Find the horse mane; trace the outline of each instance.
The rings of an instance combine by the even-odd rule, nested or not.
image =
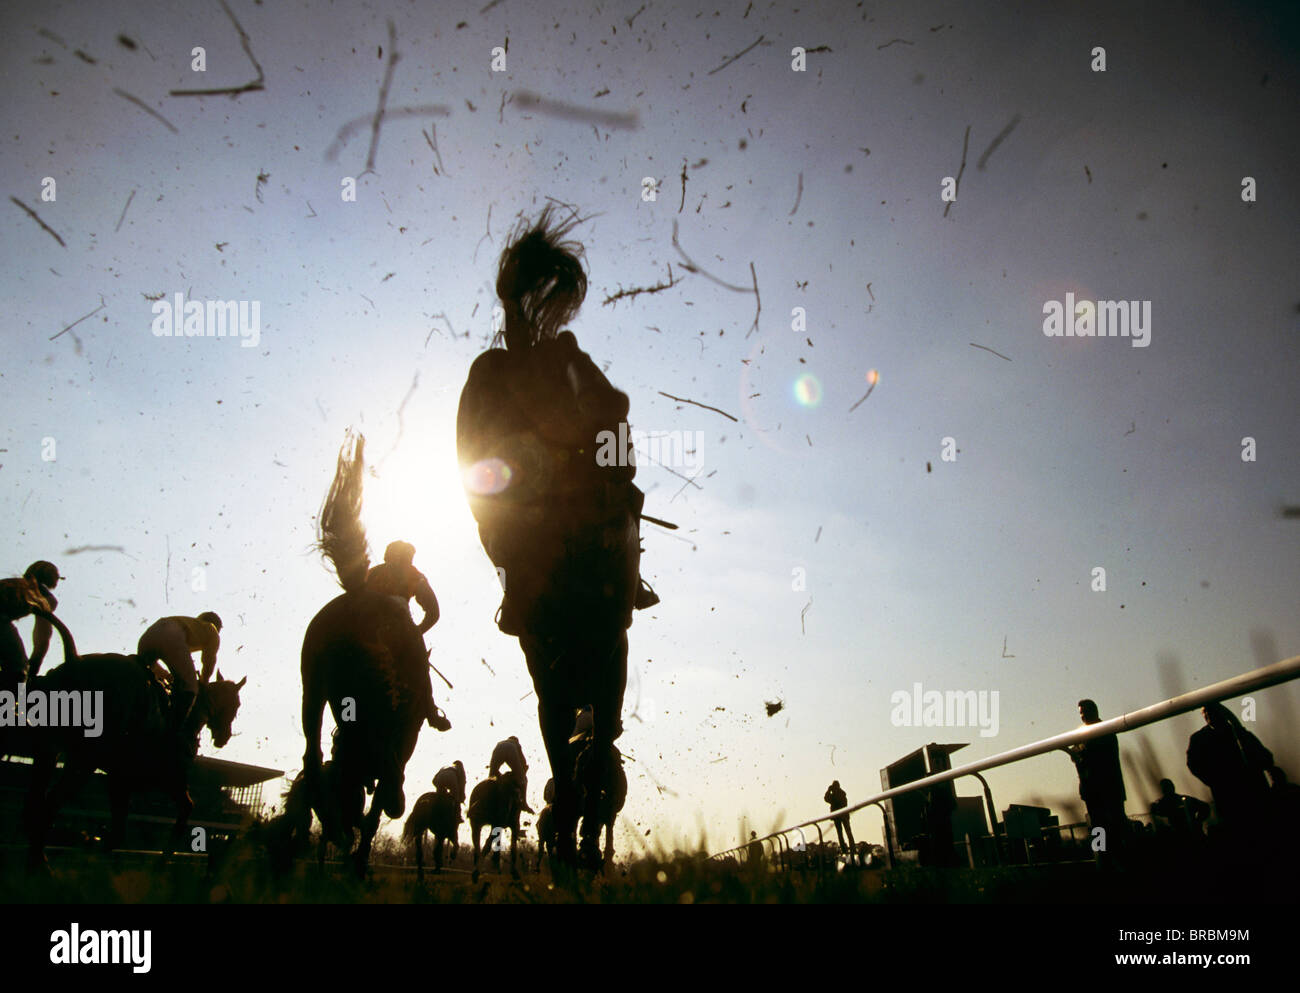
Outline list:
[[[505,310],[505,321],[500,337],[508,344],[533,344],[556,337],[558,330],[577,313],[587,294],[587,278],[581,262],[583,248],[579,242],[566,240],[566,235],[582,221],[575,215],[564,221],[555,218],[552,204],[548,204],[534,222],[520,221],[510,238],[499,262],[496,290]]]
[[[340,450],[336,473],[321,509],[317,523],[317,539],[315,544],[335,572],[345,592],[354,592],[363,588],[370,564],[366,533],[360,519],[363,489],[364,451],[364,435],[354,435],[349,431]]]

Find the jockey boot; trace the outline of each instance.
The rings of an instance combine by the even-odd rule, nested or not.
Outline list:
[[[427,722],[431,728],[444,732],[450,730],[451,724],[449,720],[446,716],[437,706],[431,695],[428,702],[427,718]]]
[[[643,578],[639,578],[639,588],[636,594],[634,605],[634,609],[639,610],[647,609],[654,606],[660,602],[660,598]]]

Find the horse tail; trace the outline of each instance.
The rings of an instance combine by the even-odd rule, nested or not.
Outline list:
[[[402,833],[403,840],[409,843],[421,838],[428,825],[429,818],[426,816],[428,807],[422,803],[423,797],[414,804],[411,814],[406,819]]]
[[[562,326],[579,311],[587,291],[587,277],[581,262],[582,245],[564,238],[582,220],[575,215],[564,221],[555,219],[552,207],[549,203],[534,223],[522,220],[511,236],[499,262],[496,290],[505,311],[505,323],[498,337],[509,347],[522,347],[555,337]]]
[[[360,519],[363,487],[364,453],[364,435],[355,436],[349,431],[340,450],[336,472],[318,518],[316,546],[333,569],[346,592],[354,592],[363,588],[370,566],[366,534]]]

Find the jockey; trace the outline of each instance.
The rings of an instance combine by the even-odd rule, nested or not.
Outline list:
[[[427,578],[413,566],[414,546],[404,541],[394,541],[386,547],[384,563],[370,569],[365,582],[365,590],[389,596],[400,601],[404,609],[409,611],[409,601],[413,596],[424,612],[424,617],[417,627],[421,637],[436,624],[440,616],[439,604]],[[427,720],[431,727],[444,731],[450,729],[450,722],[437,706],[432,694],[432,687],[425,670],[421,681],[428,687]]]
[[[432,781],[437,790],[451,796],[458,805],[463,804],[465,799],[467,778],[463,764],[460,760],[456,760],[453,765],[441,768]]]
[[[48,609],[52,614],[57,607],[58,602],[52,591],[62,577],[53,563],[41,559],[30,565],[23,576],[31,582],[35,582],[48,605]],[[38,675],[49,645],[53,627],[44,617],[35,616],[32,634],[32,650],[29,662],[29,671],[28,678],[34,678]]]
[[[181,731],[197,697],[199,682],[207,684],[215,667],[222,621],[218,615],[209,611],[194,617],[174,616],[161,619],[148,628],[139,640],[137,652],[140,663],[149,669],[159,662],[166,666],[172,677],[172,706],[169,729],[173,734]],[[201,674],[197,679],[191,654],[201,650]]]
[[[493,750],[489,768],[489,775],[496,778],[501,765],[505,765],[516,774],[518,780],[521,808],[524,812],[534,813],[526,800],[528,766],[523,754],[521,744],[515,735],[497,743]]]
[[[61,578],[53,564],[45,561],[37,561],[30,566],[22,578],[0,579],[0,629],[0,672],[17,682],[23,682],[37,673],[49,643],[51,626],[43,617],[36,616],[33,631],[33,649],[30,661],[14,622],[38,610],[53,612],[58,603],[49,589]]]
[[[418,626],[421,636],[439,621],[440,613],[438,603],[426,577],[413,566],[414,546],[404,541],[394,541],[387,546],[383,564],[371,568],[366,580],[366,590],[398,598],[406,605],[413,596],[424,612],[424,617]]]

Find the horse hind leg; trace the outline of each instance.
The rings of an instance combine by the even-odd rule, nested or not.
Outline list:
[[[477,883],[480,875],[479,864],[481,850],[480,846],[482,823],[476,822],[471,822],[471,832],[473,847],[473,857],[472,882]]]
[[[44,852],[47,837],[57,811],[52,805],[51,784],[56,775],[57,754],[43,750],[37,755],[31,774],[24,814],[29,843],[28,862],[29,868],[44,868],[47,864]]]
[[[518,812],[516,812],[515,819],[515,823],[511,825],[511,837],[510,860],[511,875],[513,879],[519,879],[520,875],[517,867],[516,854],[517,837],[519,829],[518,824]]]
[[[112,851],[120,848],[124,842],[126,821],[129,810],[130,789],[123,776],[115,775],[109,779],[109,789],[111,820],[109,833],[105,843],[105,850]]]
[[[163,853],[164,857],[172,854],[178,846],[183,844],[188,834],[189,818],[193,810],[194,805],[187,788],[182,784],[179,790],[173,794],[177,812],[177,819],[170,834],[168,842]]]

